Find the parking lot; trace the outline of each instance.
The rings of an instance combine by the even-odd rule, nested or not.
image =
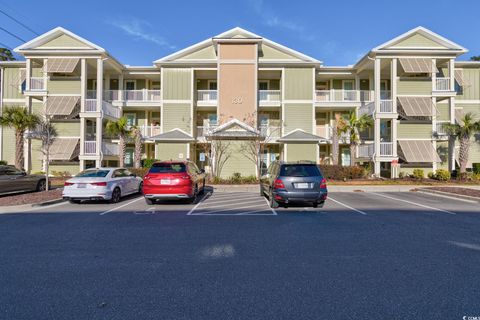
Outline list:
[[[0,214],[0,309],[1,319],[56,318],[83,319],[87,318],[238,319],[323,319],[387,319],[460,319],[464,316],[478,316],[480,312],[478,301],[480,274],[479,204],[413,192],[331,192],[324,208],[291,207],[272,210],[258,192],[216,192],[210,187],[196,203],[166,201],[149,206],[138,194],[127,198],[116,204],[100,203],[71,204],[64,203],[13,214]]]

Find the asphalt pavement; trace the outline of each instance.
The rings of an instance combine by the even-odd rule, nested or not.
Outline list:
[[[0,214],[0,319],[461,319],[480,315],[479,291],[480,275],[480,209],[477,203],[412,192],[331,192],[324,208],[291,207],[272,210],[257,192],[215,192],[210,188],[200,200],[193,204],[170,201],[148,206],[138,194],[124,199],[119,204],[97,203],[70,204],[63,203],[44,208],[32,208],[24,212]]]

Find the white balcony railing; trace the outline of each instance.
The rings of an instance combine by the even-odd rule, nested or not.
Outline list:
[[[117,156],[119,153],[119,145],[117,144],[107,142],[103,142],[102,145],[102,152],[104,155]]]
[[[394,146],[393,142],[380,142],[380,156],[393,156],[393,146]]]
[[[375,111],[375,104],[376,103],[373,102],[369,103],[360,107],[358,110],[359,114],[359,116],[366,115],[364,114],[372,116]]]
[[[372,143],[370,144],[362,144],[358,146],[358,157],[363,158],[369,158],[373,156],[374,152],[374,144]]]
[[[440,121],[436,122],[435,134],[438,136],[448,136],[448,134],[445,128],[445,125],[450,123],[447,121]]]
[[[279,90],[259,90],[258,93],[258,98],[260,102],[280,102],[281,100],[281,91]]]
[[[259,132],[260,130],[260,135],[266,139],[267,140],[268,140],[281,137],[281,126],[277,125],[273,125],[263,124],[265,125],[260,125]]]
[[[110,103],[105,101],[102,101],[102,108],[104,115],[106,115],[117,119],[121,117],[121,111],[119,108],[115,107]]]
[[[329,125],[327,124],[325,125],[317,125],[316,128],[316,135],[320,136],[321,137],[328,139],[329,137]]]
[[[218,91],[216,90],[197,90],[197,100],[202,103],[209,104],[216,104],[218,99]]]
[[[87,155],[95,155],[96,153],[96,141],[84,141],[84,154]]]
[[[371,96],[370,91],[366,90],[350,90],[334,89],[329,90],[316,90],[316,102],[354,102],[367,101],[371,101]]]
[[[98,100],[94,99],[86,99],[85,102],[85,112],[96,112],[97,110],[96,101]]]
[[[391,100],[381,100],[380,103],[380,113],[393,113],[393,101]]]
[[[161,126],[157,125],[153,125],[155,126],[140,126],[141,131],[143,136],[148,138],[149,137],[153,137],[158,135],[161,134],[162,130],[161,131]]]
[[[139,102],[160,101],[161,99],[161,90],[153,90],[143,89],[141,90],[124,90],[124,100],[127,101]]]
[[[438,78],[437,76],[435,84],[435,91],[450,91],[450,78],[448,77],[442,77]]]
[[[45,90],[45,82],[43,77],[31,77],[30,80],[30,90],[33,91],[41,91]]]

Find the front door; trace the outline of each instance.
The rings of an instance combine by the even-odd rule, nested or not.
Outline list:
[[[351,159],[350,152],[349,148],[342,148],[341,153],[341,158],[342,166],[350,166]]]

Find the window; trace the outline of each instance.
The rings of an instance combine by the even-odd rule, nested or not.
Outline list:
[[[136,88],[136,81],[134,80],[125,80],[125,90],[135,90]]]
[[[344,91],[344,100],[349,101],[354,101],[355,99],[354,85],[354,81],[352,80],[343,80],[342,83],[342,87]]]
[[[259,81],[258,86],[259,90],[268,90],[269,88],[269,81]]]
[[[319,176],[321,175],[319,170],[316,165],[294,164],[296,165],[284,165],[281,167],[280,176],[301,177]]]
[[[125,154],[125,166],[131,167],[133,165],[134,151],[132,148],[127,148]]]
[[[186,172],[186,167],[184,163],[157,163],[153,164],[149,171],[149,173],[175,173]]]
[[[217,114],[208,114],[208,120],[210,125],[216,125],[217,123]]]
[[[94,169],[96,170],[86,170],[81,172],[74,177],[86,177],[90,178],[91,177],[105,177],[108,175],[109,171],[107,170],[98,170]]]
[[[118,169],[117,171],[116,169],[112,175],[113,179],[114,178],[124,177],[127,176],[126,171],[125,169]]]
[[[126,113],[124,114],[127,120],[127,126],[132,126],[136,125],[136,114],[134,113]]]
[[[261,114],[260,113],[259,118],[260,125],[267,125],[269,121],[269,115],[267,114]]]
[[[215,80],[208,80],[208,90],[217,90],[217,81]]]

